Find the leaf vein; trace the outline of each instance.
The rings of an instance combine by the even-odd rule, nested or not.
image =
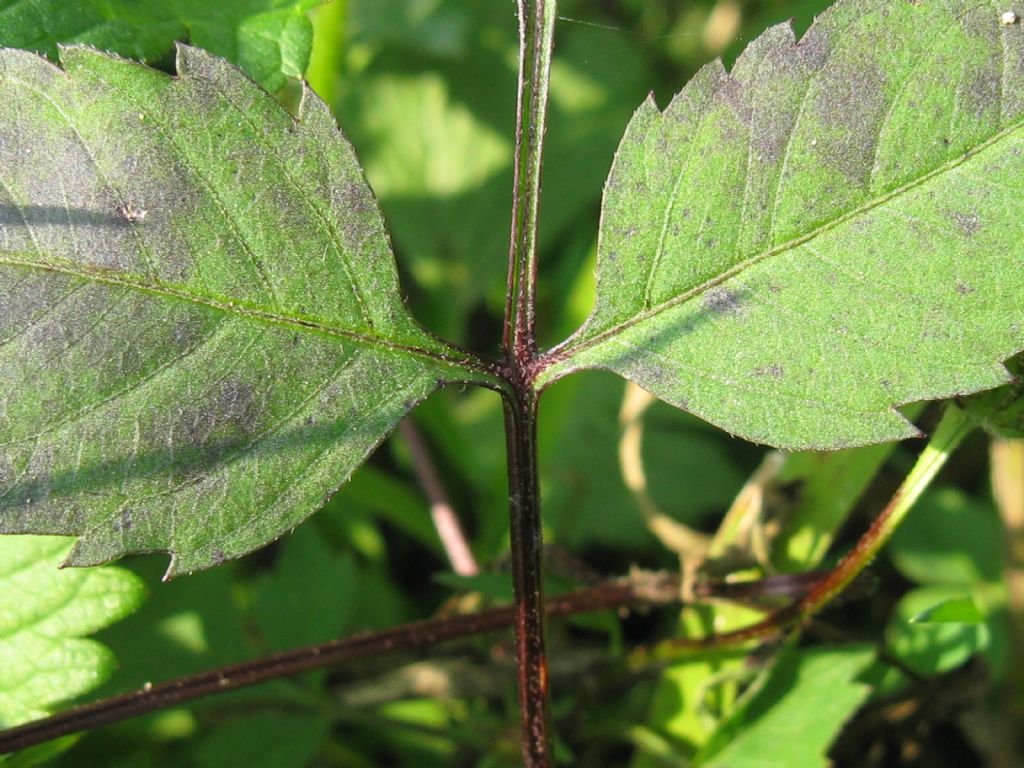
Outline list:
[[[71,118],[57,101],[48,94],[26,82],[15,78],[11,80],[50,104],[72,132],[76,140],[82,148],[96,172],[98,180],[104,185],[117,201],[122,210],[127,206],[123,195],[113,184],[107,176],[100,165],[97,157]],[[157,273],[155,263],[143,237],[135,222],[128,221],[129,228],[138,244],[140,256],[150,273],[150,277],[155,281]],[[24,225],[29,226],[27,220]]]
[[[31,440],[37,441],[41,438],[56,431],[81,420],[115,400],[129,395],[160,375],[165,371],[198,351],[221,332],[226,326],[220,322],[211,333],[196,340],[193,345],[184,349],[172,358],[164,362],[158,367],[142,378],[128,384],[124,387],[95,402],[87,404],[81,409],[70,414],[65,419],[49,425],[35,433],[18,441],[19,443]]]
[[[305,331],[311,331],[368,345],[405,353],[462,368],[484,376],[492,383],[500,375],[498,365],[482,358],[467,350],[453,348],[444,352],[390,340],[385,337],[344,329],[318,319],[271,311],[229,299],[201,295],[166,283],[148,284],[132,278],[129,274],[82,263],[63,261],[42,262],[22,259],[9,252],[0,251],[0,266],[16,267],[61,273],[98,283],[208,307],[224,313]]]
[[[184,165],[188,167],[194,177],[208,190],[211,199],[219,210],[223,219],[229,226],[237,242],[252,264],[275,309],[282,310],[280,302],[263,262],[258,256],[222,197],[220,191],[208,176],[202,172],[189,153],[175,137],[173,131],[167,130],[167,125],[158,114],[135,98],[131,89],[119,89],[97,74],[96,77],[108,85],[113,91],[122,93],[138,109],[147,114],[147,122],[153,125],[163,138],[163,142]]]
[[[612,338],[623,331],[703,294],[767,259],[792,250],[819,237],[843,224],[911,191],[933,179],[962,165],[975,156],[1005,139],[1012,136],[1024,126],[1024,115],[1020,120],[999,131],[977,147],[941,165],[918,178],[864,203],[850,211],[820,225],[801,236],[751,256],[711,279],[628,319],[614,325],[588,338],[576,334],[547,352],[537,367],[537,375],[554,363]]]

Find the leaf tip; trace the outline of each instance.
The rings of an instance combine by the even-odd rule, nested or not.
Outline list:
[[[200,49],[177,40],[174,44],[175,58],[175,71],[179,77],[186,77],[194,74],[198,71],[202,71],[204,64],[209,64],[204,55],[206,52]]]
[[[110,546],[104,542],[94,540],[86,536],[79,536],[65,558],[60,564],[58,568],[83,567],[89,567],[107,564],[125,554],[125,550]]]
[[[660,116],[661,112],[656,101],[655,92],[651,89],[642,103],[636,109],[633,116],[633,120],[643,116]]]
[[[175,70],[179,79],[216,80],[222,79],[225,74],[234,75],[260,88],[244,71],[229,61],[207,50],[178,41],[175,45]]]
[[[59,64],[64,71],[69,71],[69,67],[79,67],[90,61],[98,59],[121,62],[134,65],[139,67],[144,66],[137,61],[121,56],[116,53],[100,49],[90,45],[79,43],[58,43],[57,47]]]

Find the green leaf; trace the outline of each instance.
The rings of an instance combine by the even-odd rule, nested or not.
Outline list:
[[[582,376],[561,383],[545,395],[545,417],[541,421],[541,465],[543,469],[545,516],[556,540],[575,551],[600,546],[634,552],[657,543],[645,525],[636,499],[623,482],[618,453],[620,433],[618,418],[624,387],[622,380],[602,374]],[[698,526],[727,509],[737,489],[742,486],[744,461],[750,461],[728,436],[677,410],[657,402],[645,416],[643,444],[644,469],[650,481],[650,495],[661,510],[687,525]]]
[[[812,767],[829,765],[824,753],[842,726],[867,697],[871,689],[855,679],[870,663],[875,650],[862,646],[801,650],[789,646],[761,680],[749,693],[734,715],[722,725],[694,763],[706,767],[751,768],[768,765]]]
[[[303,526],[283,544],[273,571],[257,582],[255,610],[263,636],[276,651],[316,642],[324,642],[342,636],[355,622],[360,585],[357,580],[357,567],[351,555],[333,553],[314,526]],[[330,589],[311,587],[318,583],[329,584]]]
[[[778,490],[785,489],[796,498],[792,505],[780,511],[781,531],[772,543],[772,559],[783,572],[797,571],[818,565],[827,553],[837,532],[895,446],[891,443],[830,452],[801,452],[785,454],[782,467],[773,485]]]
[[[162,583],[160,563],[154,558],[132,558],[132,570],[149,588],[150,597],[139,610],[103,633],[103,641],[113,652],[119,663],[109,682],[100,693],[106,695],[136,688],[144,682],[190,674],[254,656],[260,649],[253,645],[251,627],[238,605],[244,594],[240,574],[246,563],[238,561],[185,578]],[[161,728],[160,724],[141,721],[128,727],[152,732]]]
[[[0,56],[0,325],[0,415],[0,533],[69,533],[80,536],[68,562],[78,565],[100,563],[129,552],[166,550],[172,554],[171,574],[210,566],[257,548],[292,528],[322,504],[411,407],[446,382],[494,382],[485,365],[425,333],[405,310],[380,213],[350,148],[322,102],[307,90],[296,120],[227,63],[197,49],[179,48],[177,79],[82,47],[63,50],[64,71],[31,54],[9,49]]]
[[[175,40],[187,38],[194,44],[227,58],[240,66],[264,87],[273,92],[283,86],[287,78],[300,78],[308,64],[312,42],[312,26],[304,13],[324,0],[221,0],[217,2],[202,0],[83,0],[73,3],[62,0],[0,0],[0,46],[29,49],[56,58],[58,44],[76,43],[85,44],[141,60],[153,60],[170,51]]]
[[[295,8],[254,15],[241,20],[237,29],[237,64],[248,74],[265,88],[272,92],[284,86],[288,79],[301,79],[309,63],[313,40],[313,30],[311,21],[301,10]],[[215,46],[203,46],[235,62],[235,57],[227,56],[227,51],[217,51]]]
[[[200,768],[217,768],[228,765],[244,765],[250,768],[303,768],[312,764],[329,730],[329,723],[323,718],[278,713],[258,714],[226,723],[211,731],[196,748],[196,765]]]
[[[887,650],[920,675],[932,675],[948,671],[961,665],[990,643],[991,633],[988,622],[914,622],[914,618],[942,603],[963,599],[963,587],[928,586],[915,589],[906,594],[897,604],[886,629]],[[888,677],[899,677],[893,673]]]
[[[979,501],[954,488],[943,488],[926,493],[919,502],[914,514],[908,516],[894,534],[886,550],[894,564],[905,577],[920,584],[968,587],[981,582],[998,582],[1001,578],[1002,563],[998,554],[1001,550],[1003,536],[998,516],[991,503]]]
[[[729,74],[718,62],[705,67],[662,113],[650,99],[634,114],[606,184],[600,237],[597,299],[592,315],[578,333],[550,354],[539,387],[582,367],[611,369],[670,402],[746,438],[789,448],[832,448],[897,439],[917,433],[891,406],[996,387],[1009,379],[1000,362],[1024,345],[1024,29],[1001,24],[996,5],[967,0],[913,3],[887,0],[842,0],[820,16],[798,45],[787,25],[772,28],[749,47]]]
[[[45,716],[52,706],[80,695],[96,687],[107,677],[113,666],[113,656],[103,645],[82,638],[131,613],[141,602],[144,592],[141,581],[125,570],[114,568],[83,570],[60,570],[56,567],[72,545],[66,538],[52,537],[0,537],[0,729]]]
[[[930,624],[943,623],[966,624],[981,624],[985,622],[985,617],[970,597],[963,597],[944,600],[917,614],[910,619],[910,623],[921,623]]]
[[[1007,366],[1015,379],[1012,384],[967,398],[963,402],[964,409],[981,427],[994,436],[1009,439],[1024,438],[1024,356],[1017,356],[1008,362]]]

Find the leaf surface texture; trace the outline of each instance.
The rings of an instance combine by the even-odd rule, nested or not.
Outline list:
[[[729,73],[718,61],[705,67],[663,112],[650,99],[636,111],[619,149],[605,189],[599,247],[597,296],[593,313],[578,333],[549,355],[539,386],[582,367],[612,369],[658,396],[745,438],[787,448],[832,448],[891,440],[916,434],[892,406],[997,387],[1009,378],[1000,361],[1024,347],[1024,58],[1024,29],[1001,24],[997,4],[975,0],[842,0],[821,16],[798,44],[787,24],[772,28],[750,45]]]
[[[0,316],[0,532],[63,533],[81,536],[70,558],[75,565],[102,562],[128,552],[167,550],[173,554],[171,572],[194,570],[241,555],[284,533],[321,505],[413,405],[447,381],[489,381],[487,373],[423,331],[405,310],[379,210],[351,150],[322,101],[306,91],[296,120],[229,64],[197,49],[181,47],[176,78],[84,48],[64,49],[62,70],[32,54],[7,49],[0,57]]]

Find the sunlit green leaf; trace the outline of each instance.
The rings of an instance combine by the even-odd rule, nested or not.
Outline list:
[[[141,602],[144,592],[141,582],[127,571],[113,567],[86,570],[57,568],[72,543],[63,537],[25,537],[0,537],[0,729],[43,716],[56,704],[72,699],[98,686],[112,670],[114,660],[109,650],[95,641],[81,639],[131,613]]]
[[[0,46],[30,49],[56,58],[58,44],[84,44],[142,60],[153,60],[170,51],[174,41],[184,39],[224,57],[239,65],[252,77],[269,90],[277,90],[290,78],[300,77],[308,63],[312,41],[312,28],[305,12],[324,0],[125,0],[0,0]]]
[[[870,689],[856,677],[867,668],[875,652],[870,647],[799,649],[792,647],[784,652],[729,720],[723,724],[696,760],[696,765],[721,768],[755,768],[767,765],[813,767],[829,765],[825,751],[842,726],[868,696]]]
[[[1009,379],[1000,361],[1024,347],[1024,44],[1021,25],[1003,25],[995,5],[965,0],[911,3],[886,0],[841,0],[819,18],[798,45],[788,25],[776,26],[750,45],[729,74],[718,62],[705,67],[663,112],[650,99],[637,111],[623,139],[604,193],[596,307],[583,329],[552,354],[540,386],[579,368],[610,368],[668,401],[748,439],[791,448],[831,448],[896,439],[917,433],[892,406],[996,387]]]
[[[923,623],[927,624],[944,623],[967,624],[981,624],[985,618],[971,597],[945,599],[910,618],[910,623]]]
[[[64,49],[62,71],[33,54],[8,49],[0,58],[0,330],[0,371],[6,387],[0,397],[0,533],[66,533],[81,536],[69,559],[75,565],[99,563],[129,552],[165,550],[173,554],[170,572],[193,571],[245,553],[291,529],[323,503],[411,407],[447,381],[485,381],[488,372],[421,329],[405,310],[381,216],[349,146],[322,102],[307,90],[296,120],[236,70],[204,51],[180,48],[177,78],[82,48]]]
[[[963,599],[963,588],[929,586],[913,590],[903,597],[897,605],[886,630],[887,650],[920,675],[942,673],[958,667],[988,645],[991,634],[986,622],[914,622],[915,618],[941,604]]]

